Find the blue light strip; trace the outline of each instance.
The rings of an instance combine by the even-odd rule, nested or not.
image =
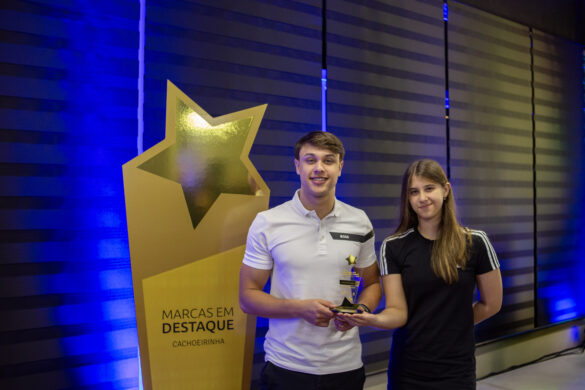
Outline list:
[[[449,90],[446,90],[445,93],[445,107],[446,109],[450,109],[450,105]]]
[[[137,109],[138,119],[137,150],[137,154],[139,155],[143,152],[144,144],[143,140],[144,130],[144,84],[145,62],[145,26],[146,4],[146,0],[140,0],[139,39],[139,47],[138,58],[139,62],[138,83],[138,105]],[[138,354],[138,390],[144,390],[140,354],[140,348],[138,347],[137,356]]]
[[[139,390],[144,390],[142,374],[141,366],[140,349],[138,346],[138,360],[137,358],[138,364],[138,373],[139,387],[138,385]]]
[[[137,146],[137,154],[139,155],[143,152],[144,116],[144,63],[145,55],[144,51],[145,45],[145,26],[146,0],[140,0],[140,16],[138,30],[139,28],[139,41],[138,60],[139,64],[138,77],[138,100],[137,115],[138,123]]]
[[[449,13],[447,1],[445,1],[443,5],[443,19],[444,21],[448,21],[448,13]]]
[[[327,112],[326,108],[327,98],[327,69],[322,69],[321,78],[321,85],[322,91],[321,89],[322,105],[322,126],[321,130],[323,131],[327,131]]]

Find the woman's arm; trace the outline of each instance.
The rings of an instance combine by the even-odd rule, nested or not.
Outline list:
[[[503,292],[501,274],[499,268],[476,276],[477,286],[479,294],[479,300],[473,304],[474,325],[496,314],[500,309],[502,304]]]
[[[400,327],[406,324],[407,320],[407,305],[400,274],[390,274],[382,276],[382,281],[386,303],[385,309],[379,313],[375,314],[366,313],[348,314],[340,313],[336,315],[340,317],[345,321],[354,326],[368,326],[380,329],[392,329]]]
[[[382,289],[380,284],[380,280],[378,266],[375,261],[373,264],[365,268],[358,268],[357,271],[360,276],[362,284],[362,290],[358,298],[358,303],[366,305],[371,311],[375,310],[379,303],[382,295]]]

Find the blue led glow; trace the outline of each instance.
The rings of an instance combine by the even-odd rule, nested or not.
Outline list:
[[[45,187],[39,195],[58,195],[64,198],[57,211],[66,217],[59,223],[67,225],[66,229],[54,223],[56,219],[44,214],[38,216],[38,222],[51,226],[56,234],[40,246],[29,249],[31,258],[43,262],[57,260],[62,266],[57,272],[39,276],[34,280],[36,292],[60,297],[59,301],[47,308],[49,315],[45,324],[60,330],[63,335],[53,342],[49,354],[72,388],[99,387],[107,382],[110,389],[138,387],[138,346],[126,223],[121,165],[134,157],[141,147],[142,102],[138,105],[136,100],[143,101],[144,93],[138,67],[144,72],[144,51],[117,41],[126,39],[135,43],[137,29],[144,40],[144,23],[140,24],[134,17],[107,18],[109,6],[118,6],[117,2],[106,2],[100,7],[90,7],[90,2],[56,2],[59,8],[71,9],[70,14],[75,16],[74,22],[68,17],[56,18],[42,28],[53,29],[67,36],[67,44],[54,50],[64,71],[64,79],[51,93],[68,98],[65,110],[55,113],[54,120],[48,127],[58,126],[65,136],[64,141],[51,146],[51,153],[60,155],[56,160],[48,153],[45,161],[62,162],[73,175],[62,175],[55,183],[67,183]],[[62,359],[72,363],[57,363]],[[64,381],[55,385],[63,388]]]
[[[142,154],[144,146],[143,144],[144,124],[144,71],[145,67],[144,63],[145,55],[145,28],[146,0],[140,0],[139,38],[139,45],[138,60],[139,64],[138,79],[138,105],[137,109],[138,121],[137,148],[137,154]]]
[[[547,323],[555,323],[574,319],[582,315],[582,301],[576,287],[578,284],[578,279],[574,279],[561,281],[567,269],[561,270],[539,271],[539,279],[544,280],[556,280],[557,282],[545,287],[539,288],[539,300],[545,304],[546,311]]]
[[[143,390],[144,388],[143,384],[143,380],[141,366],[140,351],[138,351],[138,374],[139,386],[139,390]]]
[[[444,21],[448,21],[448,5],[446,1],[445,1],[443,5],[443,19]]]
[[[322,69],[321,74],[321,88],[322,106],[321,104],[322,110],[322,126],[321,130],[326,132],[327,126],[327,109],[326,105],[327,101],[327,69]]]
[[[445,108],[448,109],[450,108],[450,103],[449,92],[447,89],[445,92]]]
[[[138,102],[138,124],[137,147],[137,153],[142,154],[144,146],[143,144],[144,124],[144,70],[145,66],[144,62],[145,58],[144,52],[145,48],[145,26],[146,4],[146,0],[140,0],[139,38],[139,61],[138,84],[138,91],[139,95]],[[138,347],[137,356],[138,354],[138,386],[139,390],[144,390],[142,375],[140,355],[140,348]]]
[[[570,329],[570,331],[571,341],[575,343],[580,341],[580,327],[578,326],[572,326]]]

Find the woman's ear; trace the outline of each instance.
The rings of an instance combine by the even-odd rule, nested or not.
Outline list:
[[[451,186],[449,182],[447,182],[444,187],[445,191],[444,196],[443,195],[444,200],[446,200],[448,196],[451,192]]]

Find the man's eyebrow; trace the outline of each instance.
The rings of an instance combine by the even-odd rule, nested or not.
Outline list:
[[[301,158],[311,157],[316,158],[317,158],[316,154],[312,153],[307,153],[301,156]],[[324,155],[323,154],[323,158],[330,158],[332,157],[334,158],[338,155],[334,153],[329,153]]]

